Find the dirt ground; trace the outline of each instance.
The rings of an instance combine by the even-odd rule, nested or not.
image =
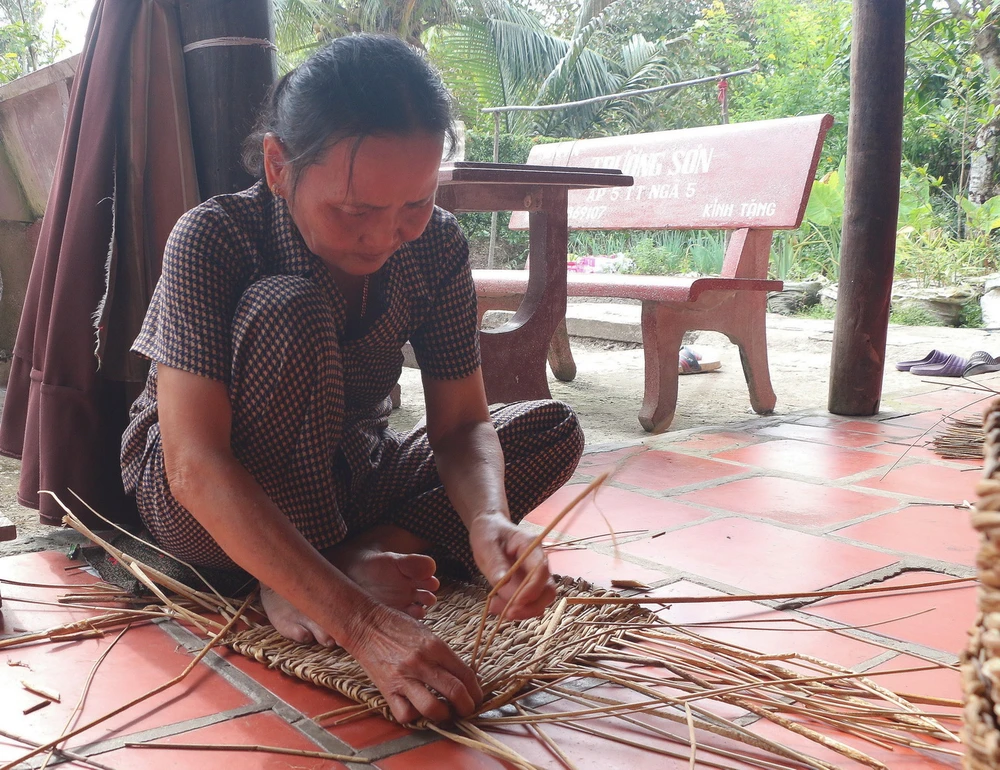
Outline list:
[[[553,397],[564,400],[577,409],[590,446],[625,443],[649,439],[636,419],[643,389],[643,350],[628,345],[573,338],[573,347],[579,373],[573,382],[562,383],[549,376]],[[768,317],[768,341],[771,377],[778,399],[775,415],[805,412],[825,412],[827,405],[833,321],[773,316]],[[718,350],[723,367],[717,372],[681,377],[677,413],[670,432],[744,422],[757,416],[751,411],[737,349],[718,333],[699,332],[693,343]],[[983,330],[892,326],[888,335],[886,371],[883,386],[883,411],[890,413],[894,407],[893,396],[931,386],[912,374],[897,372],[892,364],[896,361],[919,358],[933,348],[966,356],[979,349],[1000,356],[1000,336]],[[19,539],[0,545],[0,555],[49,548],[61,548],[76,541],[75,533],[38,524],[37,514],[16,504],[16,491],[19,463],[0,457],[0,513],[16,522]],[[423,415],[422,392],[418,370],[404,369],[401,380],[403,404],[392,416],[392,426],[407,431]],[[983,396],[970,392],[970,404]]]

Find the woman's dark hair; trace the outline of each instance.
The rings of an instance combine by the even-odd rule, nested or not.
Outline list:
[[[445,135],[453,148],[457,144],[451,116],[451,98],[435,69],[415,50],[398,38],[366,34],[337,38],[318,51],[302,64],[281,78],[272,88],[255,130],[244,144],[243,161],[248,171],[260,178],[264,176],[262,142],[265,134],[271,132],[279,137],[286,151],[294,185],[305,168],[316,162],[330,146],[346,138],[356,138],[355,151],[365,137],[376,135],[406,135],[420,132]]]

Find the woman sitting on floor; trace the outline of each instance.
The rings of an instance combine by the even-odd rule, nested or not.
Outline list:
[[[159,281],[134,351],[153,361],[145,390],[133,406],[122,449],[123,478],[151,534],[164,549],[196,565],[245,571],[260,581],[263,605],[276,630],[296,641],[343,645],[366,669],[400,722],[470,714],[483,696],[473,672],[418,619],[435,600],[437,559],[496,583],[533,539],[515,524],[569,479],[583,450],[582,432],[570,407],[555,401],[522,402],[488,410],[480,367],[476,306],[467,243],[452,215],[434,206],[439,161],[452,128],[449,98],[437,74],[417,53],[395,38],[356,36],[336,40],[278,82],[246,157],[261,181],[244,192],[212,198],[181,217],[169,238]],[[401,345],[409,339],[415,351],[425,387],[426,427],[402,435],[389,428],[390,391],[401,373]],[[523,582],[529,583],[506,614],[514,619],[539,615],[556,595],[543,553],[534,552],[490,609],[499,612]]]

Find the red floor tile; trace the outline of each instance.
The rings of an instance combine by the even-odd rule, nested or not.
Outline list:
[[[813,629],[790,613],[778,612],[754,602],[707,603],[678,603],[665,606],[656,613],[665,620],[699,635],[764,654],[783,654],[792,652],[817,657],[845,667],[853,667],[882,653],[882,649],[855,639],[836,634],[824,629]],[[648,592],[651,597],[709,597],[723,594],[684,580]]]
[[[29,668],[0,665],[0,690],[7,695],[0,703],[0,722],[19,734],[51,738],[57,735],[78,701],[93,663],[115,638],[110,634],[104,638],[15,648],[4,651],[0,658],[4,662],[14,660],[26,664]],[[133,627],[120,640],[97,671],[78,722],[82,725],[109,712],[175,677],[188,665],[192,656],[179,649],[177,643],[155,625]],[[86,743],[111,735],[151,728],[220,712],[247,704],[251,701],[205,666],[200,666],[178,684],[81,734],[76,743]],[[26,716],[21,711],[37,699],[20,686],[21,679],[27,679],[60,692],[61,702]]]
[[[597,475],[607,470],[613,470],[629,458],[647,450],[647,446],[637,445],[609,451],[586,452],[582,457],[577,468],[578,472],[590,475]]]
[[[940,506],[923,506],[915,505],[836,531],[836,534],[891,549],[949,562],[970,566],[974,564],[979,545],[979,536],[969,525],[969,510]]]
[[[133,770],[140,767],[144,770],[176,770],[180,768],[196,768],[200,770],[231,770],[235,767],[245,770],[274,770],[294,768],[331,770],[335,768],[346,768],[344,764],[331,760],[260,752],[175,749],[152,749],[124,748],[96,756],[97,761],[122,770]],[[207,743],[269,746],[310,751],[324,750],[272,713],[259,713],[154,741],[158,745],[185,743]]]
[[[458,745],[450,740],[441,740],[380,760],[372,766],[381,770],[445,770],[445,768],[460,768],[464,770],[509,770],[513,766],[500,761],[474,749]]]
[[[973,470],[964,470],[931,464],[921,463],[914,465],[894,468],[881,479],[882,473],[875,474],[867,479],[856,482],[857,486],[903,494],[951,503],[960,503],[965,500],[971,501],[975,499],[974,487],[980,476]]]
[[[885,438],[911,438],[920,434],[919,429],[890,425],[880,418],[865,419],[842,417],[831,415],[816,415],[795,420],[796,424],[836,428],[864,433],[870,433]]]
[[[706,452],[713,452],[738,446],[756,443],[759,439],[750,433],[721,431],[719,432],[706,432],[695,434],[685,441],[673,442],[668,446],[672,449],[684,448],[682,449]]]
[[[867,676],[883,687],[906,696],[926,696],[961,701],[963,697],[961,675],[959,671],[943,667],[936,670],[920,671],[879,676],[879,672],[931,666],[928,661],[906,655],[899,655],[866,672]],[[918,707],[925,712],[961,714],[961,706],[952,707],[935,704],[921,704],[914,701]],[[956,725],[949,722],[944,725],[954,730]]]
[[[973,408],[979,404],[984,404],[984,393],[966,388],[944,388],[925,393],[906,396],[897,399],[903,403],[928,408],[938,408],[949,412],[958,409]]]
[[[810,591],[829,586],[897,561],[896,557],[842,544],[823,538],[744,519],[728,518],[698,525],[657,538],[626,543],[620,547],[625,552],[755,593]]]
[[[596,497],[589,497],[555,527],[559,532],[578,537],[609,534],[609,525],[614,533],[620,533],[633,530],[660,530],[700,520],[712,514],[705,511],[675,502],[609,486],[605,486],[598,490]],[[583,485],[569,485],[562,488],[527,517],[527,521],[544,526],[553,520],[583,489]]]
[[[716,458],[734,461],[773,470],[780,470],[827,479],[837,479],[891,464],[892,460],[882,455],[855,449],[847,449],[829,445],[795,440],[777,440],[715,454]]]
[[[760,429],[754,432],[759,435],[816,442],[835,446],[856,448],[870,446],[881,441],[878,437],[845,429],[840,425],[833,427],[819,427],[793,423],[783,423],[781,424]]]
[[[599,587],[610,588],[612,579],[633,580],[647,584],[653,584],[664,580],[669,576],[663,572],[637,565],[623,559],[617,559],[585,549],[577,550],[556,550],[548,550],[548,558],[551,571],[555,574],[581,578]],[[665,535],[654,542],[669,536]]]
[[[840,424],[841,429],[871,434],[886,438],[905,439],[920,435],[921,431],[916,429],[893,425],[877,420],[868,421],[860,420],[851,420]]]
[[[351,701],[328,689],[309,684],[228,650],[220,653],[232,664],[261,684],[276,696],[307,716],[312,717],[349,705]],[[322,722],[329,732],[355,749],[361,749],[404,736],[411,731],[379,716],[373,716],[354,721],[338,726],[331,725],[335,718]]]
[[[829,618],[853,626],[880,623],[868,631],[895,639],[915,642],[956,655],[965,647],[968,629],[973,625],[976,611],[976,589],[972,583],[960,583],[940,589],[919,589],[893,594],[870,594],[848,599],[840,597],[831,598],[805,608],[804,612]],[[878,584],[880,586],[901,586],[948,579],[948,576],[932,572],[908,572]]]
[[[908,413],[907,404],[900,404],[902,412],[899,417],[887,417],[882,421],[888,425],[919,429],[922,432],[928,429],[932,429],[942,424],[942,420],[950,413],[946,410],[930,409],[921,411],[921,407],[913,406],[913,413]]]
[[[898,503],[891,499],[836,487],[818,485],[794,480],[771,477],[754,477],[731,482],[707,489],[690,492],[671,499],[683,502],[691,502],[737,513],[747,514],[799,526],[824,526],[895,508]]]
[[[629,458],[621,469],[612,478],[617,482],[653,491],[663,491],[674,488],[710,481],[744,473],[745,469],[738,466],[666,451],[651,450]]]
[[[65,623],[76,621],[97,614],[88,610],[71,609],[67,606],[51,606],[28,603],[17,599],[56,603],[59,596],[69,591],[62,588],[29,587],[0,582],[0,596],[5,597],[0,612],[0,633],[7,635],[43,630]],[[66,586],[91,584],[97,582],[96,578],[80,570],[64,570],[66,566],[80,565],[59,552],[50,551],[24,554],[0,558],[0,579],[17,582]]]

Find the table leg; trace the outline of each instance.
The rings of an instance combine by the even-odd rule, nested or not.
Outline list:
[[[566,303],[567,211],[567,191],[563,189],[545,189],[541,209],[529,212],[529,275],[527,291],[519,309],[507,323],[496,329],[481,332],[483,372],[487,396],[490,403],[551,398],[546,375],[546,365],[549,343],[559,323],[565,318]]]

